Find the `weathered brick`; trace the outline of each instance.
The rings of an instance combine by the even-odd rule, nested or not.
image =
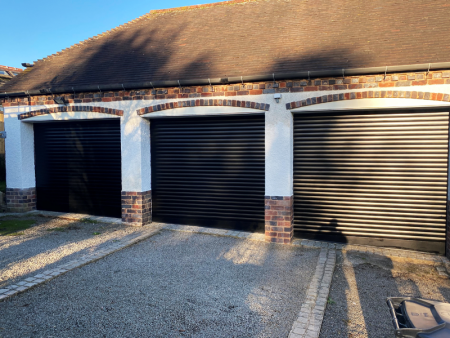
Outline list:
[[[271,210],[265,210],[265,219],[271,216],[271,220],[265,222],[266,226],[266,241],[273,242],[274,236],[279,243],[290,243],[293,235],[292,227],[293,215],[293,196],[265,196],[265,205],[271,205]]]

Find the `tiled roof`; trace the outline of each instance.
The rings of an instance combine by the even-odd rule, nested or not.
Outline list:
[[[11,92],[47,88],[153,81],[214,78],[333,69],[375,67],[443,62],[450,62],[450,5],[447,0],[396,1],[378,0],[369,1],[357,0],[239,0],[234,1],[157,11],[153,11],[135,20],[82,42],[37,62],[34,67],[4,85],[1,91]]]
[[[0,87],[2,87],[2,90],[1,88],[0,93],[3,89],[3,86],[8,82],[15,76],[14,73],[21,73],[23,70],[19,68],[11,67],[0,65],[0,71],[6,71],[6,75],[2,72],[0,72]]]

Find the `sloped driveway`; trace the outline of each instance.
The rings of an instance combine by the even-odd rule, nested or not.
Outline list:
[[[235,238],[163,230],[158,234],[144,241],[68,273],[17,296],[0,303],[0,336],[9,337],[247,337],[287,337],[304,299],[318,259],[319,249],[291,246],[276,245]]]

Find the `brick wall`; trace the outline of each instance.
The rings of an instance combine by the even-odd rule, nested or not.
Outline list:
[[[265,196],[265,237],[267,242],[271,242],[289,244],[293,237],[293,196]]]
[[[151,197],[151,191],[139,192],[130,192],[122,191],[122,221],[127,224],[137,226],[142,226],[151,223],[151,211],[152,204]]]
[[[207,86],[192,86],[131,90],[127,90],[95,92],[58,94],[66,99],[68,103],[76,103],[109,102],[133,100],[176,99],[224,97],[230,99],[234,96],[249,96],[278,93],[314,92],[336,90],[345,90],[382,88],[386,90],[395,90],[395,87],[401,87],[428,86],[446,84],[450,84],[450,70],[439,71],[387,74],[378,74],[362,76],[331,77],[311,79],[283,80],[234,84]],[[8,98],[0,99],[4,107],[27,105],[26,106],[55,104],[51,94],[26,97]]]
[[[37,209],[36,208],[36,189],[34,188],[23,189],[11,188],[6,188],[6,199],[7,211],[12,212],[25,212]]]

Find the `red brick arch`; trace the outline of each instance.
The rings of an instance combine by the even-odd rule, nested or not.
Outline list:
[[[218,99],[193,99],[195,100],[179,101],[171,102],[150,106],[138,109],[137,112],[138,115],[143,115],[149,113],[156,112],[164,110],[189,107],[208,106],[226,106],[231,107],[250,108],[258,110],[267,111],[269,110],[270,106],[269,104],[249,101],[236,100]]]
[[[400,98],[424,100],[438,101],[445,102],[449,102],[450,98],[449,94],[427,92],[415,91],[362,91],[360,92],[356,92],[333,94],[326,95],[309,98],[299,101],[294,101],[286,104],[286,108],[288,110],[312,105],[330,102],[359,99],[374,98]]]
[[[25,113],[19,114],[18,117],[19,120],[22,120],[33,117],[43,115],[55,113],[70,112],[92,112],[108,114],[118,116],[123,116],[123,110],[94,106],[57,106],[59,107],[46,108]]]

